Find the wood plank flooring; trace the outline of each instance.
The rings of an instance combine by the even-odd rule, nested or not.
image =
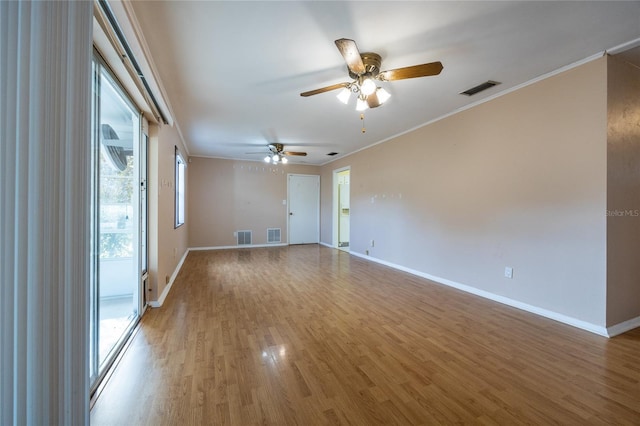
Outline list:
[[[190,253],[163,307],[147,311],[130,346],[91,412],[92,425],[273,425],[480,424],[495,425],[544,424],[582,425],[589,424],[640,424],[640,329],[609,339],[483,299],[325,247],[310,245]]]

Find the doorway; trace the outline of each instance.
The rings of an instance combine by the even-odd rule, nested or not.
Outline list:
[[[349,251],[350,241],[350,167],[335,170],[333,176],[334,195],[333,210],[333,224],[334,234],[333,239],[335,247],[345,251]]]
[[[320,177],[316,175],[304,175],[288,174],[288,238],[289,244],[315,244],[319,243],[319,222],[320,200]]]

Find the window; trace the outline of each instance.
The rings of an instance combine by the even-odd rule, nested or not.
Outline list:
[[[186,164],[177,147],[175,147],[175,228],[177,228],[185,223],[185,174]]]
[[[144,189],[146,169],[146,141],[141,139],[141,114],[96,52],[93,63],[91,166],[92,174],[91,235],[90,328],[90,392],[95,391],[138,321],[141,310],[141,259],[146,259],[146,237],[144,225],[146,221],[146,196]]]

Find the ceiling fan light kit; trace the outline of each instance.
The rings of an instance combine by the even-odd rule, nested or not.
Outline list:
[[[360,86],[360,90],[363,95],[368,96],[374,93],[376,89],[377,88],[375,83],[373,82],[371,78],[364,78]]]
[[[365,98],[361,96],[359,96],[357,100],[356,106],[356,110],[359,111],[363,111],[367,109],[368,107],[368,105]]]
[[[388,100],[391,95],[384,88],[376,86],[372,79],[365,79],[362,85],[357,82],[350,83],[340,91],[336,97],[345,105],[349,103],[351,93],[355,93],[357,97],[356,111],[362,111],[368,108],[373,108],[379,106]]]
[[[384,71],[380,71],[382,59],[377,53],[370,52],[360,53],[354,40],[342,38],[335,41],[336,46],[342,55],[347,65],[349,75],[354,81],[341,83],[302,93],[299,95],[306,97],[342,88],[337,97],[342,103],[348,104],[352,92],[357,95],[356,110],[361,112],[369,108],[375,108],[385,103],[392,96],[382,87],[377,86],[376,81],[390,81],[437,75],[442,71],[443,67],[440,62],[435,62]]]
[[[337,96],[337,97],[340,101],[346,105],[349,101],[352,92],[349,87],[344,87]]]
[[[378,100],[382,103],[386,102],[390,97],[391,96],[384,88],[380,87],[379,87],[376,92],[376,94],[378,98]]]
[[[268,154],[264,159],[265,163],[270,163],[276,165],[279,163],[286,164],[288,163],[288,159],[284,156],[282,156],[275,154]]]

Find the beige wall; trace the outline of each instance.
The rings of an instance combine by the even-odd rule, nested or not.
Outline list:
[[[544,80],[322,167],[322,242],[332,243],[332,171],[345,166],[351,166],[351,251],[362,254],[368,249],[373,257],[599,326],[605,325],[606,269],[606,179],[607,175],[606,62],[603,58]],[[505,266],[513,267],[513,279],[504,278]]]
[[[189,242],[190,247],[223,247],[236,245],[235,230],[252,230],[253,245],[267,244],[266,228],[281,228],[281,238],[283,243],[287,243],[287,206],[283,204],[283,200],[287,200],[287,174],[305,174],[318,175],[321,168],[314,166],[289,164],[274,166],[259,162],[192,157],[188,166],[189,176],[189,202],[188,206]]]
[[[175,179],[175,145],[186,158],[186,151],[175,128],[168,125],[150,125],[149,157],[149,266],[151,291],[147,295],[147,300],[156,301],[160,298],[166,286],[168,280],[172,275],[188,247],[188,222],[176,229],[174,225]],[[186,169],[186,184],[189,184],[190,167]],[[187,216],[189,191],[187,191]]]
[[[640,263],[633,257],[640,252],[640,220],[633,212],[640,211],[638,125],[639,69],[605,57],[536,83],[355,154],[320,167],[299,165],[271,166],[263,163],[193,157],[188,167],[188,247],[220,247],[236,245],[234,230],[252,229],[255,244],[266,244],[266,227],[281,227],[283,243],[287,241],[286,217],[287,173],[321,174],[321,242],[333,243],[333,170],[351,167],[351,251],[424,273],[603,328],[640,316]],[[169,247],[160,248],[158,275],[172,272],[176,262]],[[161,228],[172,228],[172,192],[159,199],[160,210],[170,212]],[[183,252],[187,244],[184,231],[166,239]],[[159,179],[172,179],[172,143],[168,145],[169,174]],[[504,267],[513,267],[513,279],[504,278]],[[610,212],[623,211],[623,217]]]
[[[613,325],[640,316],[640,69],[611,56],[608,62],[608,138],[607,210],[609,214],[607,222],[607,325]]]

